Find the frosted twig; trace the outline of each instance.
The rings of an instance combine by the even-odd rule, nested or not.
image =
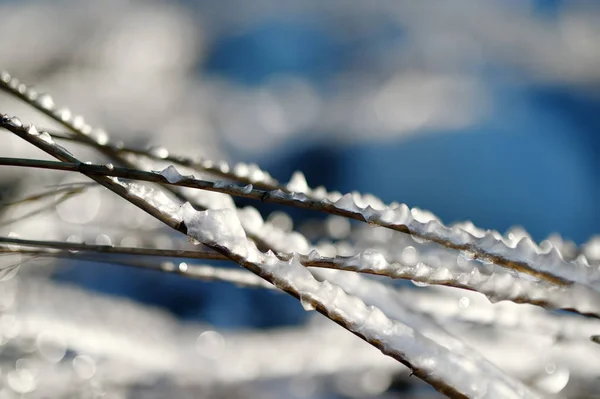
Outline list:
[[[517,381],[512,379],[491,365],[482,363],[477,359],[452,352],[421,334],[417,326],[389,319],[379,308],[367,305],[359,299],[346,293],[338,286],[327,281],[319,283],[295,256],[288,262],[282,261],[271,253],[264,254],[258,251],[252,242],[247,239],[234,211],[228,209],[220,210],[195,211],[188,203],[182,207],[183,220],[188,229],[188,234],[204,244],[218,246],[229,251],[229,255],[241,265],[264,278],[301,301],[306,309],[315,309],[412,369],[413,373],[450,397],[468,398],[476,396],[480,388],[466,382],[483,379],[481,383],[486,386],[489,397],[502,397],[501,393],[533,398],[538,396]],[[473,372],[474,370],[490,371],[486,373]]]

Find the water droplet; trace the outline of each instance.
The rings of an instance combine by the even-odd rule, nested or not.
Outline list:
[[[79,129],[81,133],[83,133],[85,135],[90,135],[92,131],[93,130],[91,126],[87,124],[86,124]]]
[[[54,142],[52,138],[48,132],[42,132],[39,136],[40,139],[45,142],[49,144],[54,144]],[[63,148],[63,150],[69,153],[68,151]]]
[[[69,223],[78,224],[83,224],[91,222],[99,213],[103,198],[96,193],[89,191],[87,191],[77,196],[70,198],[56,205],[55,211],[62,220]],[[73,176],[70,178],[66,178],[63,182],[67,184],[75,182],[80,182],[81,180]]]
[[[180,174],[178,170],[173,165],[169,165],[169,166],[161,171],[153,171],[153,172],[161,175],[170,183],[177,183],[183,180],[188,179],[194,179],[193,175],[184,176]]]
[[[250,166],[249,164],[249,173],[248,177],[250,181],[254,182],[258,182],[263,180],[265,176],[265,172],[262,171],[259,166],[255,164],[251,164]]]
[[[90,379],[95,375],[96,371],[96,365],[93,359],[86,355],[77,355],[73,360],[73,368],[78,377],[82,379]]]
[[[11,75],[8,72],[3,70],[3,71],[0,72],[0,81],[1,79],[4,83],[8,83],[11,79]]]
[[[416,280],[411,280],[411,281],[415,286],[420,287],[425,287],[429,286],[429,284],[424,282],[414,281]]]
[[[20,80],[16,78],[12,77],[8,83],[8,85],[11,89],[15,90],[18,86],[20,84]]]
[[[78,236],[74,235],[70,235],[67,239],[66,241],[70,243],[81,243],[81,238]],[[73,253],[77,253],[79,251],[77,250],[69,250],[69,252]]]
[[[19,83],[16,88],[17,90],[20,94],[24,94],[26,93],[28,88],[27,87],[24,83]]]
[[[469,307],[470,305],[470,301],[468,297],[464,297],[464,296],[459,299],[459,307],[465,309]]]
[[[50,110],[54,108],[54,100],[49,94],[41,93],[36,100],[36,104],[37,104],[42,108],[48,110]]]
[[[114,165],[111,163],[106,164],[105,166],[107,169],[112,171],[113,169],[114,171]]]
[[[280,211],[274,211],[267,217],[267,222],[277,228],[287,232],[291,231],[293,228],[293,220],[289,215],[284,212]]]
[[[25,93],[25,95],[29,101],[33,101],[32,102],[36,100],[38,96],[38,92],[34,89],[29,87]]]
[[[66,122],[70,120],[72,116],[72,115],[71,111],[67,108],[60,108],[62,109],[56,111],[55,114],[61,121]]]
[[[64,357],[66,353],[67,345],[63,338],[56,334],[47,331],[40,333],[37,337],[36,342],[38,350],[44,359],[52,363],[57,363],[61,361]]]
[[[20,394],[24,394],[32,392],[36,389],[37,385],[35,376],[31,370],[24,369],[10,371],[6,378],[8,385],[12,390]]]
[[[164,159],[168,157],[169,156],[169,152],[166,148],[162,147],[150,147],[149,152],[152,156],[157,158]]]
[[[345,238],[350,234],[351,230],[351,226],[350,221],[346,218],[332,215],[326,219],[325,224],[327,231],[330,236],[335,239],[341,239]]]
[[[208,330],[210,331],[205,331],[199,335],[196,341],[196,349],[199,354],[205,358],[210,359],[217,359],[221,357],[224,351],[226,342],[223,336],[219,332]]]
[[[251,193],[253,189],[253,185],[252,184],[248,184],[241,189],[242,193],[247,194]]]
[[[133,236],[127,236],[122,239],[120,243],[121,246],[126,247],[137,247],[139,244],[138,238],[137,237],[132,235]]]
[[[106,234],[98,234],[95,241],[97,245],[104,245],[108,246],[112,245],[111,238]]]
[[[303,173],[299,171],[295,171],[292,176],[286,187],[290,191],[292,192],[307,193],[309,189],[306,179]]]
[[[187,272],[188,268],[188,267],[187,263],[183,262],[180,262],[178,266],[178,270],[183,273]]]
[[[34,136],[39,136],[40,133],[34,125],[30,125],[27,129],[27,133]]]
[[[96,142],[100,145],[105,145],[108,143],[109,139],[108,133],[105,130],[101,129],[96,129],[94,132],[94,137]]]
[[[469,270],[470,268],[470,261],[474,260],[473,259],[472,256],[469,252],[465,251],[461,251],[457,256],[457,264],[461,269],[465,270]]]
[[[161,269],[168,272],[172,272],[175,271],[175,264],[172,262],[164,262],[160,264],[161,268]]]
[[[79,130],[86,125],[83,117],[81,115],[77,115],[72,118],[71,126],[72,125],[75,129]]]
[[[230,171],[230,167],[226,162],[222,161],[220,161],[217,166],[219,170],[223,173],[227,173]]]
[[[544,367],[544,371],[533,380],[533,385],[537,388],[545,392],[552,394],[556,394],[563,390],[569,382],[570,376],[570,372],[568,368],[559,366],[553,363],[549,363]]]
[[[14,314],[5,314],[0,317],[0,329],[1,335],[6,338],[11,339],[15,338],[19,336],[21,332],[21,324]]]
[[[401,256],[402,262],[408,266],[415,266],[418,262],[418,253],[415,247],[411,246],[409,246],[403,249]]]
[[[18,127],[22,127],[23,126],[21,120],[17,117],[13,117],[9,119],[9,123],[14,126]]]
[[[239,163],[235,165],[233,173],[239,177],[245,177],[248,175],[249,171],[249,170],[248,166],[244,163]]]

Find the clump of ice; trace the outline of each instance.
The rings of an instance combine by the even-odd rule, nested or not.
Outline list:
[[[295,171],[292,176],[286,187],[290,192],[304,193],[308,192],[309,188],[305,177],[303,173],[299,171]]]
[[[175,166],[170,165],[161,171],[153,171],[153,172],[161,175],[170,183],[177,183],[183,180],[190,179],[194,179],[194,175],[189,175],[185,176],[179,173]]]
[[[248,242],[245,232],[239,219],[234,209],[210,209],[203,211],[196,211],[189,203],[185,203],[181,209],[182,219],[188,229],[188,234],[203,244],[216,245],[227,248],[231,252],[239,256],[248,257]]]
[[[188,229],[189,235],[205,244],[216,244],[239,256],[259,269],[261,275],[281,289],[292,291],[300,298],[305,309],[310,310],[317,308],[327,314],[331,319],[339,321],[350,330],[364,337],[367,341],[377,344],[383,352],[398,359],[403,359],[424,372],[433,381],[442,382],[471,398],[482,394],[482,388],[489,398],[537,398],[535,394],[519,383],[479,358],[472,358],[462,353],[457,354],[421,334],[410,325],[391,319],[377,307],[367,305],[360,299],[346,293],[338,286],[327,281],[320,282],[316,280],[308,269],[301,264],[298,256],[294,255],[287,261],[282,261],[270,251],[265,254],[258,251],[247,239],[241,223],[235,211],[231,209],[197,211],[187,202],[181,209],[182,218]],[[380,258],[374,263],[381,264]],[[370,264],[372,257],[367,257]]]

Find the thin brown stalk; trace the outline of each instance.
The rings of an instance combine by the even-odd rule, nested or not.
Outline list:
[[[35,255],[49,257],[75,257],[73,253],[88,257],[93,256],[97,259],[99,254],[129,255],[148,257],[162,257],[186,259],[225,260],[230,260],[221,254],[213,251],[170,250],[151,248],[121,247],[109,245],[98,245],[82,243],[21,239],[13,237],[0,237],[0,244],[4,243],[17,246],[42,248],[42,250],[31,250],[19,248],[0,248],[0,252],[27,255]],[[400,279],[451,287],[477,292],[476,288],[467,283],[462,283],[458,279],[432,280],[430,276],[424,276],[416,275],[409,270],[403,272],[393,271],[393,269],[366,269],[353,266],[347,262],[352,257],[343,257],[312,259],[308,256],[295,254],[297,258],[304,267],[322,268],[354,272],[388,277],[394,279]],[[558,308],[553,304],[543,299],[533,298],[527,295],[520,295],[510,298],[511,302],[533,304],[544,308],[565,310],[584,315],[600,318],[600,315],[593,313],[584,313],[569,307],[562,307]],[[289,254],[277,253],[277,257],[282,260],[287,261],[293,257]],[[185,273],[179,273],[185,276]]]
[[[85,188],[81,187],[75,188],[71,188],[65,187],[65,188],[57,190],[36,194],[10,203],[0,204],[0,208],[19,205],[24,203],[36,201],[52,195],[55,196],[59,195],[59,197],[55,199],[50,203],[26,213],[27,214],[22,215],[17,218],[1,221],[0,226],[4,226],[19,222],[53,209],[58,205],[71,198],[84,192]]]
[[[11,269],[21,266],[30,260],[37,258],[57,258],[89,262],[102,263],[179,275],[186,278],[203,281],[232,283],[238,286],[247,287],[272,289],[276,290],[276,287],[257,276],[249,272],[238,269],[223,268],[207,265],[202,265],[186,262],[182,262],[178,264],[171,262],[165,262],[153,263],[146,260],[140,260],[116,258],[106,258],[90,252],[54,251],[44,250],[27,250],[4,248],[0,246],[0,254],[7,255],[15,255],[17,254],[29,257],[28,259],[2,268],[2,270]]]
[[[94,253],[145,256],[194,259],[215,260],[229,260],[228,258],[217,252],[206,250],[173,250],[152,248],[124,247],[108,245],[101,245],[82,243],[54,241],[40,240],[31,240],[12,237],[0,237],[0,243],[29,247],[74,251],[81,251]]]
[[[112,146],[113,150],[121,154],[131,154],[148,158],[157,161],[167,162],[176,165],[186,167],[199,172],[204,172],[221,178],[238,182],[244,184],[252,184],[256,187],[267,190],[275,190],[279,189],[285,192],[289,192],[285,186],[281,185],[278,181],[271,177],[266,181],[256,181],[247,177],[237,175],[231,172],[226,171],[216,163],[211,161],[195,159],[181,155],[172,154],[167,151],[154,151],[151,149],[144,150],[120,145],[118,146]],[[53,139],[62,140],[89,146],[89,143],[83,141],[77,136],[53,132],[55,133],[49,133]],[[103,145],[108,147],[108,144]]]

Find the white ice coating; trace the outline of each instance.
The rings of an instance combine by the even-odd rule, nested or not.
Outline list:
[[[431,379],[443,382],[470,397],[493,398],[534,398],[538,396],[497,369],[492,373],[490,367],[477,359],[466,358],[463,354],[455,353],[424,336],[414,328],[404,323],[389,319],[379,308],[367,305],[360,299],[347,294],[338,286],[327,281],[319,282],[312,275],[310,271],[301,264],[295,255],[287,262],[282,261],[270,252],[266,254],[259,252],[253,244],[248,241],[235,211],[228,209],[197,212],[188,203],[180,210],[190,236],[205,244],[217,243],[260,269],[262,275],[267,276],[277,287],[294,291],[304,301],[323,308],[330,318],[342,321],[351,330],[372,342],[380,343],[382,351],[390,356],[402,356],[415,367],[425,372]]]
[[[303,173],[299,171],[295,171],[292,176],[286,187],[290,192],[307,193],[309,189],[309,187],[305,177]]]
[[[598,265],[600,262],[600,236],[596,235],[590,239],[582,246],[582,250],[586,257],[598,267]]]
[[[112,180],[126,189],[129,196],[132,197],[136,197],[151,205],[160,211],[160,212],[178,222],[182,221],[180,210],[180,204],[171,199],[164,191],[152,188],[140,183],[134,182],[126,182],[114,177]]]
[[[264,221],[258,211],[251,206],[238,211],[238,216],[245,231],[269,243],[274,250],[287,253],[295,252],[309,255],[310,261],[325,261],[338,266],[343,269],[378,274],[436,285],[443,284],[471,289],[482,293],[495,302],[504,300],[544,304],[547,308],[560,309],[573,309],[584,314],[600,314],[600,295],[595,291],[583,285],[575,283],[569,286],[559,286],[536,279],[522,273],[508,272],[504,269],[492,264],[483,264],[431,242],[418,243],[408,235],[393,233],[400,239],[391,251],[382,251],[371,249],[363,249],[354,256],[333,258],[337,253],[324,255],[313,249],[307,239],[298,232],[286,232]],[[398,261],[387,261],[388,255],[394,255]]]
[[[378,198],[370,194],[350,193],[343,195],[336,192],[327,192],[324,188],[310,189],[303,175],[297,171],[292,177],[286,188],[293,193],[288,194],[280,190],[271,191],[272,196],[299,202],[303,202],[313,199],[322,200],[324,204],[332,205],[338,209],[360,214],[368,222],[386,227],[405,226],[413,233],[426,239],[444,241],[457,246],[469,246],[485,255],[501,257],[510,261],[525,263],[534,270],[550,273],[567,281],[574,281],[600,289],[600,268],[591,267],[586,257],[581,255],[573,261],[565,261],[556,247],[548,240],[544,241],[543,246],[538,246],[525,232],[517,234],[513,231],[504,236],[496,231],[479,229],[470,222],[465,222],[451,226],[445,226],[433,213],[417,208],[410,209],[406,204],[394,204],[386,205]]]
[[[288,253],[296,252],[302,254],[307,254],[311,251],[311,246],[307,239],[300,233],[292,231],[290,232],[284,231],[271,223],[265,222],[257,209],[250,206],[248,206],[238,211],[238,216],[245,231],[251,235],[260,238],[264,241],[269,243],[273,249],[279,252]]]
[[[254,164],[238,163],[232,167],[222,162],[218,164],[220,170],[224,173],[228,173],[229,170],[232,170],[233,175],[236,177],[246,179],[254,183],[258,183],[273,184],[274,180],[269,173],[261,169],[258,165]],[[210,161],[211,165],[215,162]]]
[[[200,206],[206,209],[221,209],[225,208],[234,209],[236,208],[234,201],[230,195],[221,193],[185,187],[181,187],[181,190],[187,199]]]
[[[232,253],[245,258],[249,256],[250,242],[246,239],[246,234],[238,217],[235,210],[227,208],[223,209],[209,209],[205,211],[196,211],[189,203],[185,203],[181,208],[181,212],[182,218],[188,230],[188,235],[202,243],[207,244],[218,245],[226,248]]]
[[[314,189],[310,188],[302,171],[295,171],[286,186],[287,190],[292,193],[291,196],[282,195],[283,197],[290,198],[301,201],[309,199],[320,200],[326,200],[330,202],[343,201],[340,203],[349,205],[353,202],[363,207],[369,206],[382,211],[386,206],[380,199],[373,195],[369,194],[362,194],[358,192],[349,193],[343,196],[340,192],[334,191],[329,191],[324,187],[320,186]]]
[[[440,284],[468,288],[486,295],[489,299],[495,302],[503,300],[546,304],[549,308],[564,309],[573,309],[584,314],[595,314],[600,316],[600,293],[584,285],[576,283],[566,286],[558,286],[554,284],[522,277],[522,274],[498,271],[490,274],[483,273],[473,264],[471,270],[461,271],[443,266],[433,267],[419,261],[419,253],[411,246],[404,248],[404,259],[407,260],[406,251],[410,253],[410,264],[403,262],[388,262],[382,252],[375,250],[366,250],[354,256],[346,258],[324,258],[314,250],[310,253],[309,258],[316,260],[325,260],[338,265],[347,270],[354,270],[360,272],[369,272],[431,284]]]
[[[434,241],[446,242],[453,246],[469,247],[472,252],[483,258],[500,257],[509,261],[522,263],[539,272],[551,274],[567,281],[576,282],[592,286],[600,291],[600,269],[596,267],[591,267],[585,256],[581,255],[572,262],[565,261],[556,248],[546,243],[546,248],[541,248],[527,236],[517,240],[506,240],[500,233],[493,231],[487,231],[483,233],[481,229],[471,228],[466,230],[464,225],[449,227],[442,224],[437,217],[430,212],[415,208],[411,209],[405,204],[386,206],[374,196],[350,193],[333,200],[328,198],[321,200],[324,205],[330,205],[337,209],[361,215],[367,222],[389,228],[405,227],[415,236]],[[314,194],[310,189],[305,193],[286,193],[280,190],[271,191],[271,197],[288,200],[292,202],[305,202],[313,200]],[[333,197],[338,195],[329,195]]]
[[[438,286],[423,290],[405,289],[395,289],[394,294],[404,305],[415,312],[429,315],[444,325],[450,322],[461,322],[500,327],[525,333],[541,333],[565,340],[589,341],[590,337],[600,331],[600,319],[586,318],[570,314],[548,312],[538,307],[525,304],[517,304],[506,301],[498,303],[491,303],[482,294]],[[461,306],[461,300],[464,298],[468,299],[469,306]]]
[[[230,166],[226,161],[219,161],[217,162],[207,159],[199,160],[191,162],[191,163],[200,167],[206,170],[215,170],[226,175],[230,175],[232,180],[239,179],[244,179],[255,184],[276,185],[277,181],[266,171],[261,169],[258,165],[254,164],[238,163],[232,166]]]
[[[516,391],[520,391],[524,388],[519,381],[505,374],[460,339],[452,335],[442,326],[429,317],[421,314],[409,311],[406,306],[411,302],[410,297],[404,298],[400,297],[396,289],[386,286],[375,280],[362,278],[361,275],[344,273],[339,271],[323,269],[312,271],[316,278],[339,285],[346,293],[358,297],[366,303],[375,306],[383,311],[390,318],[414,327],[427,339],[432,340],[451,352],[454,362],[472,372],[480,373],[480,376],[472,376],[473,390],[479,394],[470,397],[495,397],[501,394],[503,388],[508,387]],[[485,379],[491,376],[500,380],[505,387],[500,388],[498,392],[492,394],[489,388],[495,389],[500,386],[496,383],[490,384]],[[477,363],[478,370],[472,370]],[[533,395],[532,391],[525,394]]]
[[[177,183],[183,180],[188,179],[194,179],[194,175],[183,175],[177,170],[175,166],[170,165],[161,171],[151,171],[161,175],[170,183]]]

